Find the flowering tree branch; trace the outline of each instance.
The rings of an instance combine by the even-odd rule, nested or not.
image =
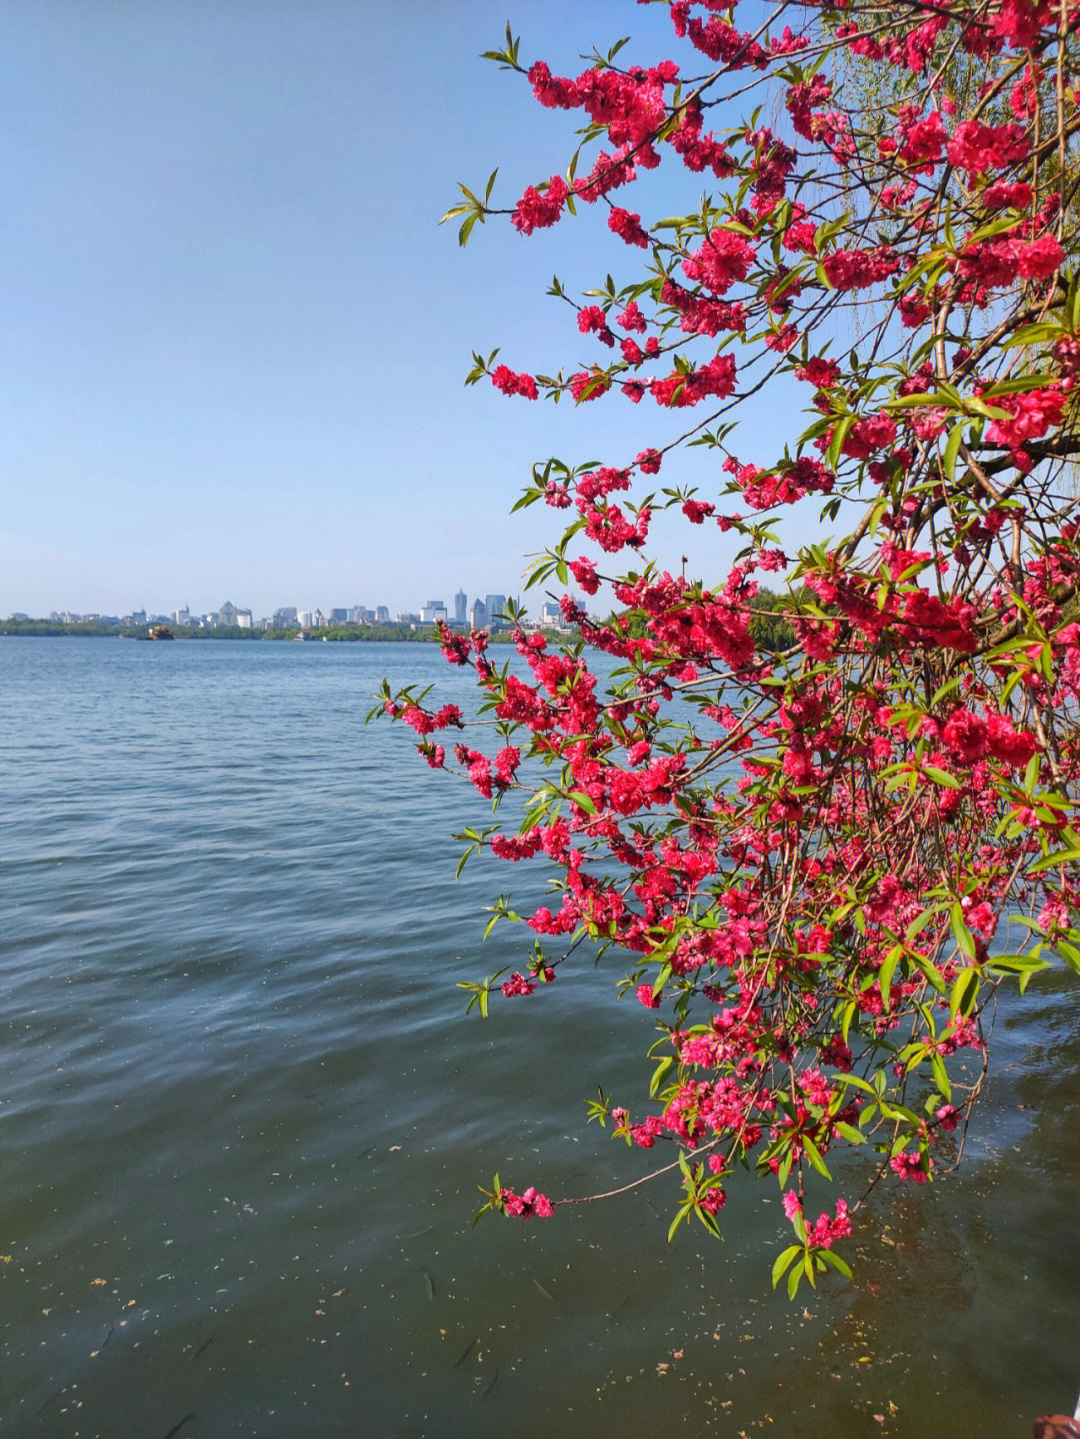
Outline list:
[[[850,1213],[881,1181],[927,1183],[941,1160],[957,1159],[987,1068],[987,1024],[1001,985],[1061,964],[1080,974],[1080,650],[1078,500],[1069,467],[1080,457],[1080,319],[1075,200],[1080,191],[1077,11],[1067,0],[901,1],[777,9],[742,32],[719,4],[674,0],[673,37],[705,75],[684,77],[676,60],[620,68],[618,45],[574,78],[523,61],[514,35],[488,58],[526,78],[541,105],[585,116],[584,138],[567,166],[501,209],[464,187],[459,238],[500,213],[525,237],[598,207],[631,266],[576,301],[556,278],[551,293],[574,311],[574,335],[599,347],[588,368],[543,376],[476,354],[469,377],[516,399],[648,403],[657,418],[654,444],[603,465],[539,464],[517,507],[546,503],[569,523],[532,572],[531,583],[559,582],[562,613],[581,638],[558,647],[519,624],[513,636],[529,678],[491,664],[485,634],[441,633],[446,660],[471,669],[500,741],[492,752],[432,738],[464,724],[460,711],[383,687],[384,712],[415,729],[428,764],[461,772],[494,805],[511,790],[527,798],[518,832],[466,830],[467,851],[547,865],[553,901],[520,915],[501,899],[492,915],[531,930],[532,956],[509,980],[466,985],[484,1015],[492,993],[521,998],[549,985],[583,943],[626,957],[623,983],[654,1016],[653,1074],[644,1113],[594,1101],[590,1114],[632,1147],[672,1146],[683,1187],[671,1231],[692,1216],[714,1233],[738,1164],[777,1182],[796,1241],[776,1258],[774,1284],[848,1268],[833,1247],[850,1233]],[[663,508],[739,541],[734,564],[719,578],[675,576],[647,558],[651,520]],[[747,455],[735,426],[753,397],[789,381],[805,388],[807,417],[768,454]],[[687,213],[648,222],[616,199],[663,163],[715,181],[715,192]],[[494,1182],[484,1209],[543,1218],[570,1201]],[[832,1156],[849,1150],[843,1181],[853,1195],[810,1222],[803,1213],[812,1174],[832,1180]],[[819,506],[816,538],[788,555],[779,530],[785,513]],[[716,459],[704,493],[675,474],[689,446]],[[738,108],[757,92],[783,101],[784,121],[768,128]],[[570,594],[571,582],[610,609],[601,621]],[[617,661],[611,681],[599,680],[593,655]],[[840,342],[850,316],[860,331],[854,347]]]

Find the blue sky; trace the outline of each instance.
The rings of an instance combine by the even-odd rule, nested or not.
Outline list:
[[[678,52],[665,7],[471,0],[418,3],[133,0],[129,3],[18,0],[6,9],[0,124],[0,342],[2,346],[0,611],[210,609],[229,599],[264,615],[281,604],[418,606],[427,599],[517,590],[526,559],[558,534],[558,517],[547,509],[507,514],[537,457],[622,463],[673,432],[654,406],[632,407],[620,397],[575,409],[506,399],[487,385],[462,388],[472,349],[494,349],[515,369],[549,370],[598,357],[596,342],[577,334],[572,311],[543,295],[554,272],[573,290],[633,278],[635,255],[607,232],[600,208],[525,240],[504,222],[476,228],[465,251],[438,218],[456,199],[456,182],[481,183],[499,165],[495,200],[510,206],[527,184],[566,167],[574,119],[536,106],[525,83],[477,57],[500,42],[508,13],[527,61],[542,55],[560,72],[578,73],[580,52],[631,33],[627,56],[649,62]],[[630,206],[648,218],[695,205],[701,182],[671,169],[636,185]],[[689,538],[692,565],[715,577],[731,558],[722,536],[661,525],[655,551],[673,568]],[[774,412],[750,417],[745,458],[763,458],[752,442],[778,425]],[[707,486],[712,461],[696,451],[680,471]]]

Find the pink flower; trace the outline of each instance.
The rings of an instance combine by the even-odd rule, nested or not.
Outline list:
[[[648,249],[649,236],[640,223],[640,215],[613,206],[608,219],[608,228],[630,245]]]
[[[534,377],[524,373],[515,373],[502,363],[492,373],[491,377],[493,385],[506,395],[521,395],[533,401],[538,398],[538,390]]]
[[[923,1159],[917,1150],[909,1152],[902,1152],[894,1157],[890,1162],[890,1166],[901,1179],[920,1184],[928,1182],[930,1178],[930,1170],[934,1164],[931,1156],[926,1156],[926,1167],[924,1167]]]
[[[621,327],[629,331],[640,333],[644,333],[646,329],[646,322],[635,300],[631,301],[616,318],[616,323]]]
[[[1028,156],[1030,146],[1024,127],[1014,121],[998,126],[989,126],[976,119],[960,122],[946,148],[947,158],[954,167],[966,169],[970,178],[992,169],[1002,169]]]
[[[692,280],[700,282],[715,293],[722,294],[735,282],[745,280],[750,266],[755,258],[755,251],[744,236],[726,230],[714,229],[699,250],[690,253],[681,265],[685,273]]]
[[[555,224],[560,217],[569,192],[561,176],[555,175],[548,182],[545,193],[541,194],[536,188],[528,186],[511,215],[513,226],[523,235],[528,235],[538,228],[546,228]]]
[[[513,997],[531,994],[536,988],[535,983],[529,981],[519,972],[514,971],[510,980],[503,983],[502,992],[505,997]]]
[[[519,1195],[509,1189],[500,1190],[498,1197],[507,1216],[529,1219],[533,1217],[552,1217],[553,1207],[551,1201],[532,1186]]]

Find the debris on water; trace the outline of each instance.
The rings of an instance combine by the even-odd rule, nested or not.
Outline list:
[[[435,1290],[433,1280],[431,1276],[426,1270],[421,1270],[425,1282],[429,1301],[434,1301],[435,1297]]]
[[[537,1279],[533,1275],[532,1281],[541,1294],[551,1302],[555,1302],[553,1294]]]
[[[188,1422],[196,1416],[197,1411],[191,1411],[169,1430],[163,1439],[173,1439]]]

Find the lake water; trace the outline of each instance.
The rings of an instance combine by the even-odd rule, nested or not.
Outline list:
[[[0,1208],[3,1361],[0,1432],[12,1435],[154,1439],[349,1435],[359,1439],[744,1434],[948,1439],[1027,1435],[1037,1413],[1071,1408],[1080,1379],[1080,984],[1044,977],[998,1016],[992,1080],[963,1173],[927,1189],[882,1192],[859,1222],[855,1287],[834,1283],[791,1304],[769,1289],[769,1266],[787,1227],[767,1186],[732,1184],[722,1245],[687,1230],[664,1242],[676,1195],[668,1180],[540,1222],[471,1221],[491,1174],[556,1195],[594,1193],[641,1174],[642,1159],[585,1122],[584,1102],[598,1086],[641,1109],[651,1022],[646,1010],[614,997],[615,959],[468,1020],[456,984],[525,958],[519,929],[481,941],[484,906],[510,878],[506,866],[474,864],[455,883],[452,831],[489,813],[469,788],[426,770],[399,729],[362,723],[380,679],[430,678],[461,703],[469,689],[430,646],[0,639],[4,1023]]]

